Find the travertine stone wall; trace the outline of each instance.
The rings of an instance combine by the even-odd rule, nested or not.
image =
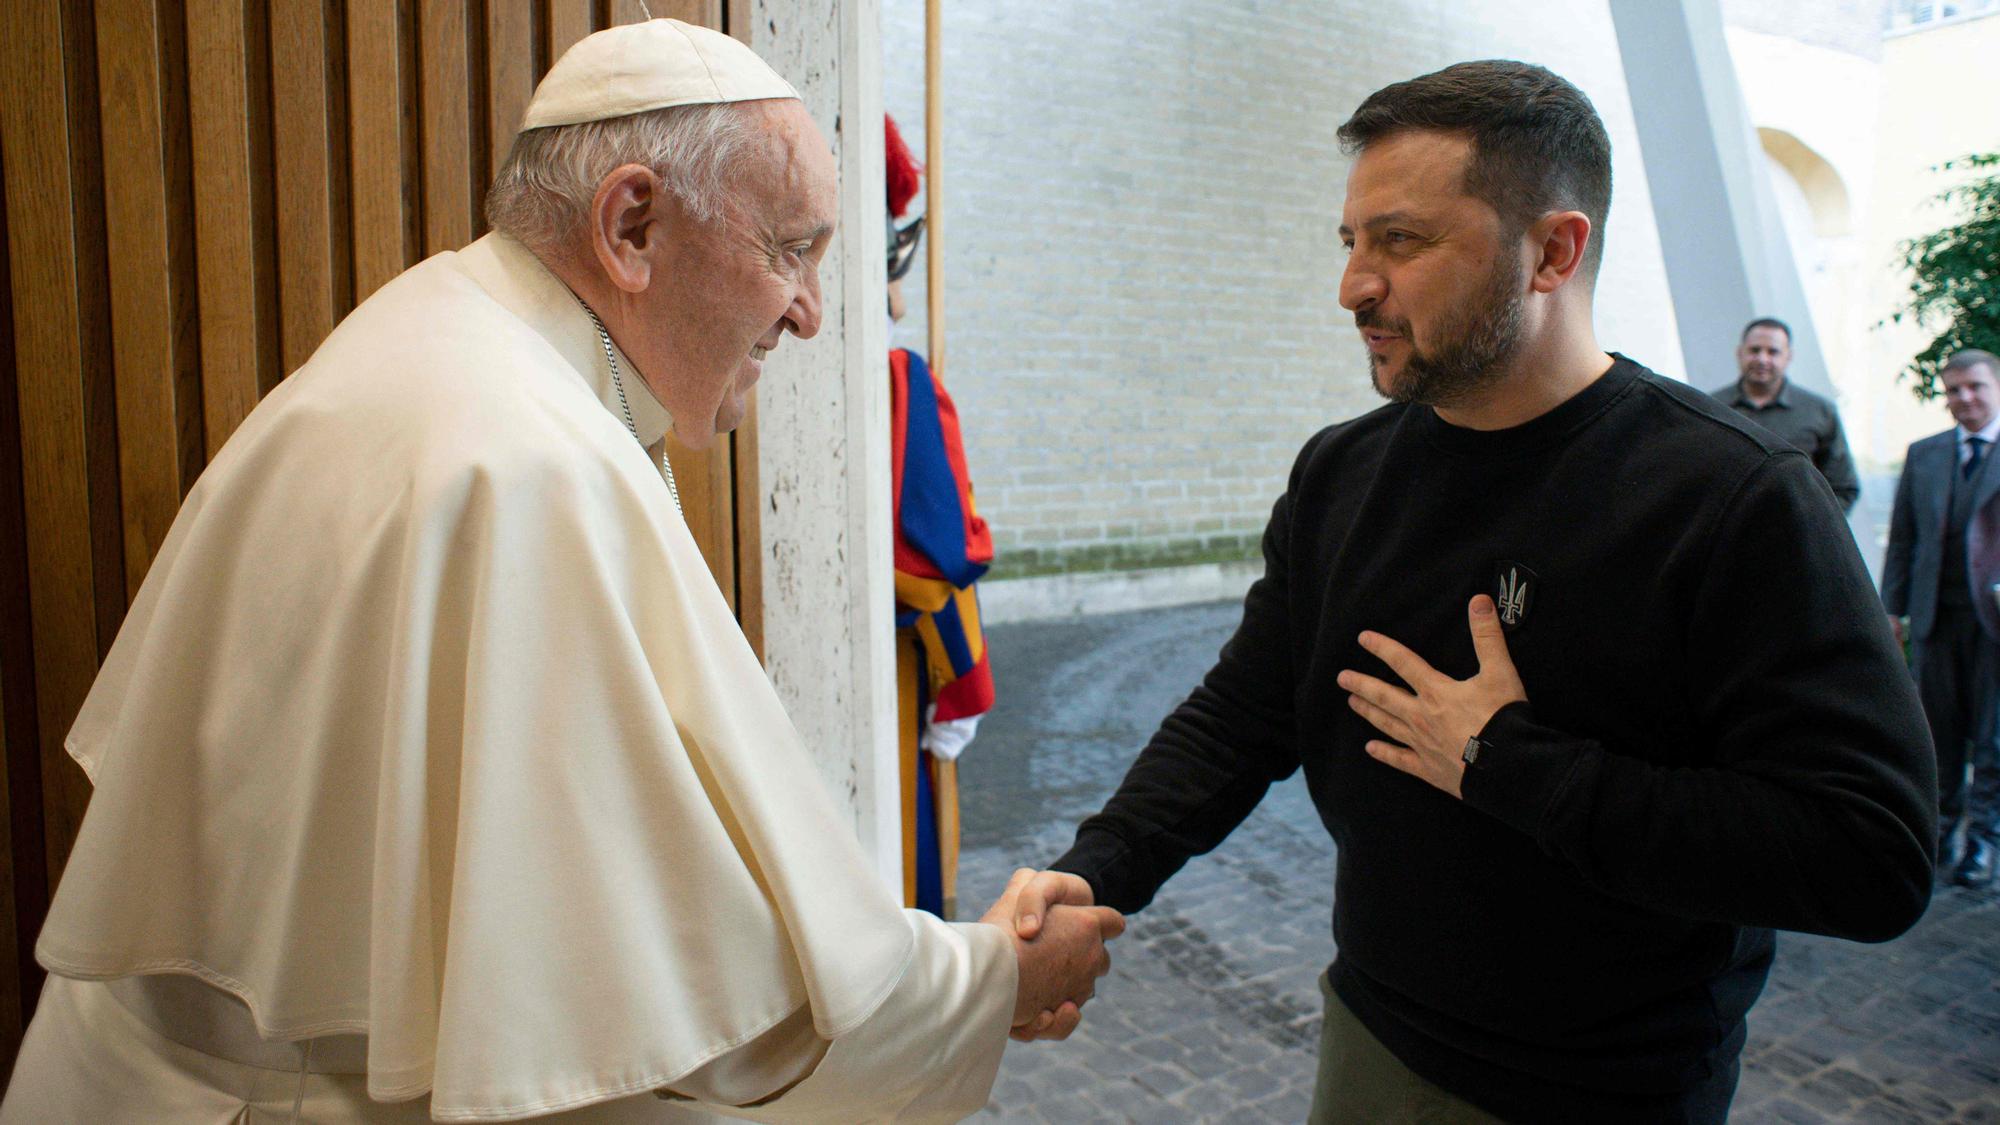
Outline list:
[[[900,799],[897,778],[886,353],[882,212],[862,200],[882,193],[882,133],[851,125],[880,115],[876,0],[753,0],[749,31],[752,46],[795,85],[836,152],[842,184],[839,231],[821,267],[824,323],[813,340],[789,338],[769,357],[758,391],[759,584],[766,668],[830,788],[853,816],[856,832],[888,884],[901,887]]]

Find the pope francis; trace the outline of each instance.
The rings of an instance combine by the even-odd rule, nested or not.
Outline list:
[[[985,924],[952,925],[899,909],[868,869],[688,536],[661,452],[668,428],[697,448],[736,424],[768,350],[820,327],[818,265],[832,235],[837,190],[829,147],[787,83],[735,40],[667,19],[594,34],[564,55],[539,88],[487,202],[495,234],[415,266],[368,299],[245,422],[190,493],[67,740],[97,788],[36,952],[50,974],[0,1113],[0,1122],[474,1121],[687,1122],[715,1113],[773,1121],[956,1120],[983,1105],[1008,1035],[1066,1034],[1123,921],[1102,907],[1049,907],[1030,941],[1014,933],[1016,901],[1088,901],[1074,884],[1020,872]]]

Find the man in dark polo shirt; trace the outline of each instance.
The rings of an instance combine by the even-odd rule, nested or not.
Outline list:
[[[1836,408],[1831,400],[1789,383],[1786,372],[1792,357],[1790,328],[1782,320],[1766,317],[1753,320],[1744,330],[1737,352],[1740,375],[1736,383],[1711,391],[1712,395],[1806,454],[1830,486],[1845,512],[1851,512],[1860,494],[1860,486]]]
[[[1723,1123],[1733,1096],[1749,1011],[1772,964],[1775,928],[1885,941],[1913,924],[1929,900],[1936,833],[1935,767],[1921,708],[1836,500],[1801,452],[1708,396],[1598,346],[1591,311],[1611,190],[1610,142],[1592,105],[1576,87],[1539,66],[1470,62],[1376,91],[1338,131],[1352,155],[1339,234],[1348,250],[1339,288],[1387,406],[1322,429],[1302,449],[1264,533],[1264,573],[1248,592],[1239,629],[1053,869],[1081,876],[1096,902],[1138,912],[1190,857],[1219,845],[1276,781],[1300,770],[1339,856],[1331,897],[1337,958],[1322,980],[1326,1006],[1312,1122]]]

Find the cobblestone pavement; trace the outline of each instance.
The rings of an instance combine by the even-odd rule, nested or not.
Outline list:
[[[1315,979],[1334,954],[1328,919],[1335,857],[1299,777],[1281,784],[1219,850],[1192,861],[1131,924],[1081,1028],[1066,1044],[1011,1044],[983,1122],[1301,1122],[1309,1105],[1321,1004]],[[1873,947],[1798,935],[1781,935],[1776,970],[1753,1015],[1735,1122],[2000,1122],[2000,899],[1942,890],[1922,923],[1899,941]],[[962,913],[976,916],[1015,866],[1045,864],[1066,848],[1078,820],[1099,808],[1155,725],[1199,678],[1234,625],[1238,608],[1226,603],[1054,623],[999,626],[989,631],[1001,701],[962,763]]]

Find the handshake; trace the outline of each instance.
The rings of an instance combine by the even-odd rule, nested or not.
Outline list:
[[[1023,868],[1015,871],[1002,895],[979,921],[1002,928],[1013,937],[1018,969],[1017,997],[1010,1036],[1018,1041],[1067,1038],[1081,1022],[1080,1007],[1094,995],[1095,981],[1109,971],[1110,961],[1104,945],[1124,932],[1126,920],[1117,910],[1093,905],[1094,896],[1086,880],[1072,874]]]

